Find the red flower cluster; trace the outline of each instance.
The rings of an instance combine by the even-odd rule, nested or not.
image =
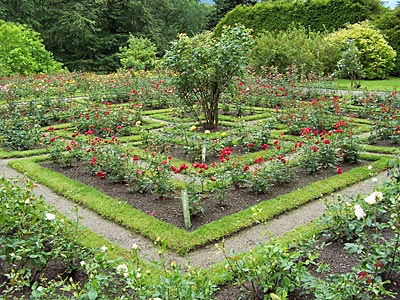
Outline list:
[[[263,162],[263,158],[261,157],[257,158],[253,161],[256,163],[261,164]]]
[[[101,171],[99,171],[96,173],[97,174],[95,175],[101,179],[105,179],[106,177],[106,173]]]
[[[173,166],[170,167],[171,170],[176,174],[177,174],[184,170],[188,169],[188,166],[187,165],[183,163],[179,168],[177,168]]]
[[[230,147],[226,147],[224,148],[220,151],[219,160],[222,162],[227,161],[229,160],[229,156],[232,152],[232,151]]]
[[[342,174],[343,172],[343,170],[341,166],[338,166],[337,169],[337,174]]]
[[[198,167],[198,170],[199,168],[198,173],[203,173],[203,171],[208,169],[208,165],[204,163],[194,162],[192,165],[193,167],[197,169]]]

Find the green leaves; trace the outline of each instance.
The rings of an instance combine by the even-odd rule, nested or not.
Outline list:
[[[0,76],[6,76],[20,74],[50,73],[61,70],[61,64],[54,60],[51,53],[46,50],[38,33],[22,25],[21,25],[0,20],[0,38],[2,41],[0,48]]]
[[[120,47],[120,53],[117,54],[124,68],[132,68],[136,70],[143,70],[154,69],[156,62],[156,53],[157,47],[147,38],[137,37],[130,35],[128,42],[128,47]]]
[[[194,105],[199,102],[205,117],[205,128],[210,129],[218,126],[218,106],[221,94],[228,90],[234,76],[240,76],[246,64],[247,58],[247,54],[253,44],[253,41],[250,35],[250,31],[242,26],[224,28],[220,36],[214,36],[209,32],[205,32],[197,35],[191,38],[184,34],[180,35],[178,40],[173,43],[171,50],[167,52],[164,58],[164,64],[178,75],[173,78],[181,97],[182,104],[189,107],[194,111]],[[200,117],[198,120],[201,123]]]
[[[366,79],[385,79],[394,66],[395,58],[396,54],[392,47],[387,43],[383,35],[367,21],[365,21],[360,23],[349,25],[345,28],[330,34],[326,39],[331,43],[341,45],[343,52],[342,59],[343,63],[347,62],[344,69],[349,75],[352,79],[355,75],[359,75],[362,69]],[[356,56],[359,61],[359,63],[355,60]]]

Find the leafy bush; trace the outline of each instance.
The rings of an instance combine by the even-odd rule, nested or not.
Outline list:
[[[24,150],[31,149],[38,145],[41,136],[40,133],[40,126],[33,121],[35,120],[21,117],[15,116],[11,119],[2,120],[0,123],[2,126],[0,130],[0,144],[10,149],[17,150]]]
[[[72,227],[66,227],[64,221],[59,219],[57,215],[47,207],[45,207],[42,199],[35,196],[32,191],[34,184],[28,184],[24,187],[19,187],[13,182],[0,177],[0,191],[2,202],[0,209],[1,218],[0,225],[0,275],[0,296],[11,296],[24,295],[29,289],[31,283],[42,284],[49,280],[56,279],[51,270],[57,266],[67,275],[82,268],[79,262],[86,258],[88,253],[84,254],[82,250],[71,237],[75,234]],[[45,271],[47,278],[43,277]]]
[[[156,52],[157,48],[148,38],[142,37],[136,37],[130,34],[127,47],[120,47],[120,53],[117,54],[120,60],[123,67],[127,69],[146,70],[153,69],[157,61],[156,56]]]
[[[337,31],[331,34],[327,37],[327,41],[339,45],[344,50],[346,50],[346,44],[348,40],[352,40],[358,49],[358,55],[364,71],[364,75],[366,79],[383,79],[387,77],[394,66],[396,53],[393,49],[387,42],[382,34],[372,26],[370,22],[366,21],[360,23],[349,25],[345,28]]]
[[[395,66],[391,74],[395,76],[400,76],[400,6],[396,6],[398,7],[394,10],[389,10],[383,14],[379,15],[379,18],[374,19],[373,24],[378,28],[379,28],[386,38],[391,47],[397,52]]]
[[[129,294],[129,299],[212,299],[211,295],[217,289],[212,280],[195,268],[189,268],[184,270],[174,262],[170,263],[164,258],[165,245],[161,244],[160,259],[146,264],[140,255],[140,247],[134,243],[132,251],[127,257],[111,260],[106,245],[96,249],[90,249],[75,242],[79,232],[78,224],[60,217],[45,205],[42,198],[36,197],[33,192],[33,184],[27,184],[21,187],[14,182],[0,177],[0,194],[2,199],[0,209],[0,281],[0,299],[126,299]]]
[[[247,61],[247,53],[253,44],[250,32],[242,26],[223,28],[221,36],[215,36],[208,32],[203,33],[191,38],[184,34],[180,35],[178,40],[174,42],[172,48],[165,56],[165,65],[179,75],[173,77],[177,90],[181,97],[183,106],[190,108],[193,112],[197,112],[199,105],[204,115],[204,125],[206,129],[211,129],[218,126],[218,106],[221,96],[231,86],[231,82],[234,77],[242,75]],[[196,113],[199,123],[202,123],[200,116]]]
[[[269,31],[265,32],[259,36],[254,47],[251,52],[251,65],[258,69],[262,67],[268,67],[273,66],[277,67],[280,72],[285,71],[290,65],[296,65],[301,73],[306,74],[311,72],[320,74],[334,71],[337,62],[334,58],[338,56],[340,50],[338,46],[334,44],[326,42],[325,35],[319,32],[309,31],[302,27],[296,28],[293,24],[289,29],[276,32]]]
[[[52,58],[52,54],[46,50],[38,33],[22,25],[0,20],[0,39],[2,42],[0,49],[0,75],[7,76],[17,74],[22,74],[49,73],[56,72],[61,70],[61,63],[57,62]]]

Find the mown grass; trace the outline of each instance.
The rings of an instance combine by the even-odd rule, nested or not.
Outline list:
[[[351,87],[351,81],[348,79],[336,79],[332,84],[334,88],[341,89],[359,90],[366,91],[388,91],[386,92],[399,91],[400,89],[400,77],[389,77],[384,80],[360,80],[356,82],[360,84],[360,87],[356,89]]]

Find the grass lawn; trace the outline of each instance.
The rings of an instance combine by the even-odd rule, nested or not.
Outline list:
[[[359,90],[374,91],[399,91],[400,89],[400,77],[388,77],[387,79],[383,80],[360,80],[359,82],[361,86],[360,86]],[[350,89],[350,80],[348,79],[336,79],[333,83],[333,87],[339,89]]]

